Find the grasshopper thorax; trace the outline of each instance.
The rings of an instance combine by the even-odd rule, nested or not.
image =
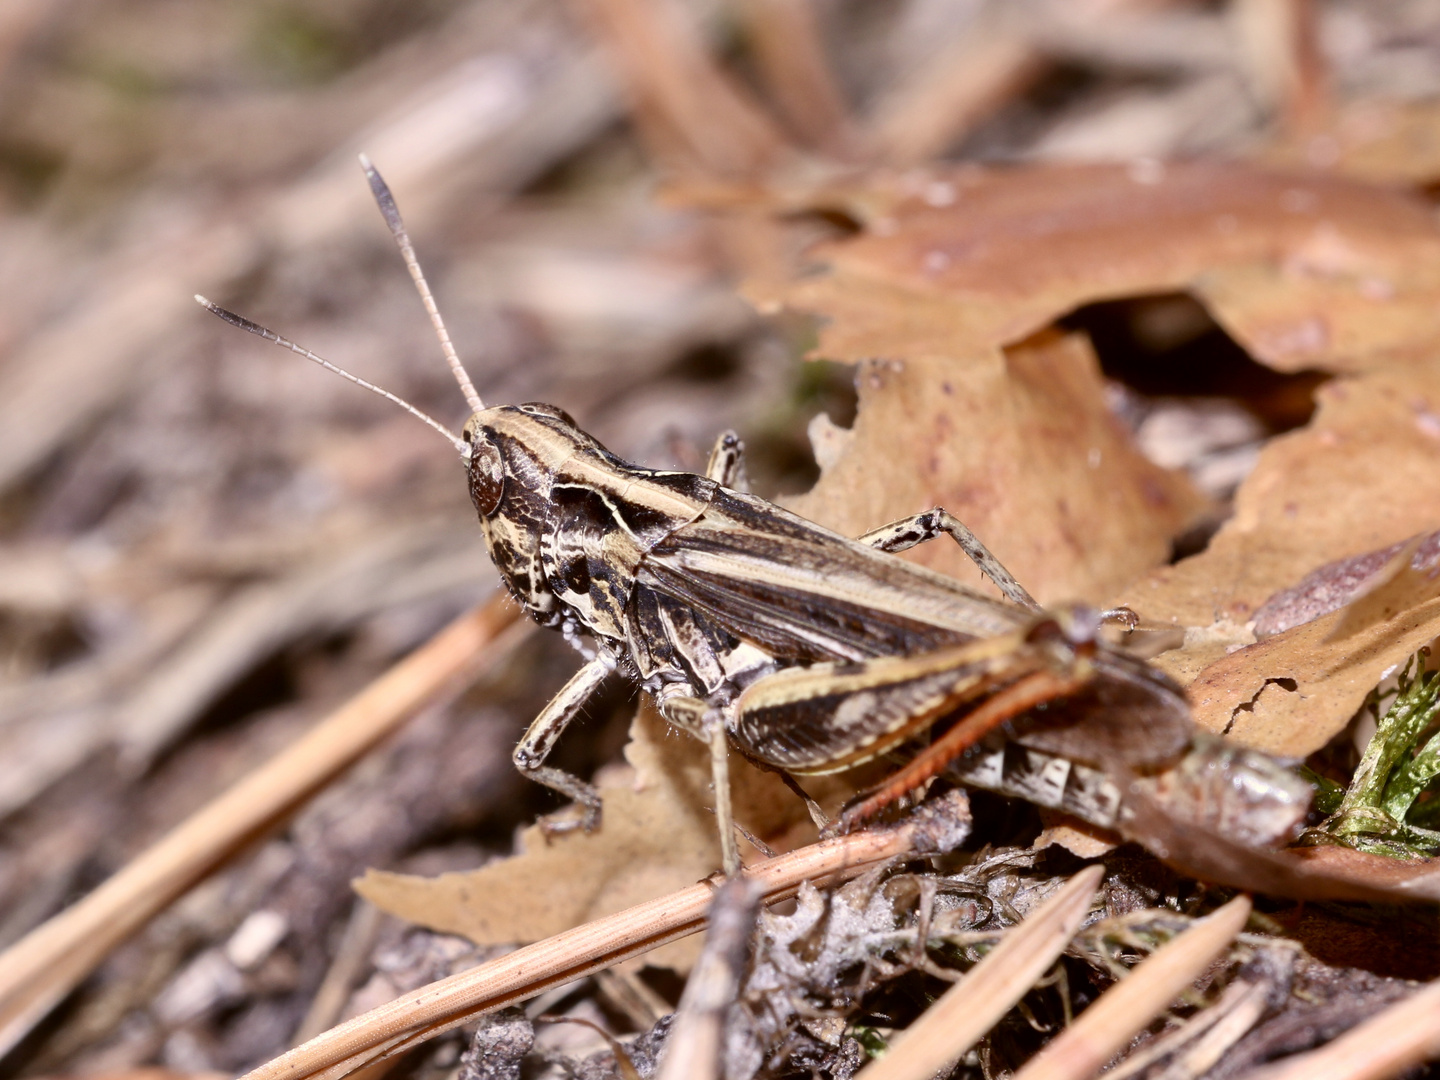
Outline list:
[[[702,514],[713,498],[718,485],[704,476],[647,469],[622,461],[578,427],[566,412],[546,403],[489,407],[472,415],[462,434],[470,492],[492,558],[510,590],[541,624],[567,627],[619,644],[628,638],[630,601],[642,560],[655,545]]]

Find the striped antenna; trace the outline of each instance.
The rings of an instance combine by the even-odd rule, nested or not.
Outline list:
[[[390,189],[367,156],[361,153],[359,159],[376,201],[396,242],[439,340],[443,352],[455,378],[472,412],[477,414],[485,407],[454,347],[419,263]]]
[[[443,435],[464,457],[468,457],[470,450],[469,444],[431,417],[396,395],[349,372],[301,346],[252,321],[220,307],[197,293],[194,298],[199,304],[224,321],[241,329],[261,337],[301,355],[340,376],[395,403]]]

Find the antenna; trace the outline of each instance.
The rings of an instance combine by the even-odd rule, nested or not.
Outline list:
[[[254,322],[220,307],[197,293],[194,298],[199,304],[224,321],[243,330],[264,338],[307,358],[336,374],[395,403],[439,432],[465,457],[471,452],[469,444],[431,417],[396,395],[345,370],[303,347]]]
[[[482,411],[485,406],[456,352],[420,265],[390,189],[367,156],[361,153],[359,159],[376,201],[395,239],[439,340],[442,350],[455,378],[473,414]]]

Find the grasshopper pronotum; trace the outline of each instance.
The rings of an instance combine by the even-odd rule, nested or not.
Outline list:
[[[710,745],[723,864],[728,873],[739,867],[730,808],[727,757],[730,748],[787,776],[841,771],[933,735],[896,774],[842,817],[841,827],[859,823],[954,764],[957,777],[1114,824],[1126,782],[1148,783],[1152,792],[1181,784],[1192,802],[1239,796],[1205,814],[1256,841],[1284,837],[1304,813],[1309,789],[1266,759],[1196,742],[1183,695],[1167,678],[1097,638],[1101,616],[1079,607],[1047,614],[962,523],[940,507],[848,539],[741,489],[742,445],[731,432],[720,436],[704,475],[641,468],[615,458],[559,408],[545,404],[485,406],[449,340],[389,190],[372,165],[361,157],[373,193],[400,248],[472,414],[459,437],[401,400],[258,325],[197,298],[219,317],[303,355],[400,404],[445,435],[460,452],[489,553],[511,593],[539,624],[560,630],[586,661],[528,728],[513,754],[519,770],[580,804],[581,817],[549,822],[549,829],[598,826],[602,803],[592,785],[544,763],[559,737],[607,675],[621,669],[653,695],[663,716]],[[997,600],[894,555],[942,535],[953,538],[1006,598]],[[1002,728],[1024,748],[1018,756],[996,740]]]

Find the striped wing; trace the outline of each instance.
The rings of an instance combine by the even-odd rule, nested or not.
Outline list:
[[[699,610],[741,640],[750,641],[783,661],[855,660],[884,655],[903,655],[1014,631],[1029,622],[1029,614],[1012,605],[971,591],[957,581],[851,540],[752,496],[722,490],[702,516],[672,533],[648,552],[637,575],[644,583]]]

